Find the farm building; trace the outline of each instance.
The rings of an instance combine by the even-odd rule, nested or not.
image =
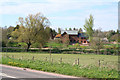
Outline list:
[[[87,37],[85,33],[79,33],[78,30],[63,30],[62,29],[61,34],[56,35],[55,38],[56,39],[61,39],[64,44],[65,41],[69,41],[70,44],[80,43],[81,44],[88,44],[89,43],[87,39]]]

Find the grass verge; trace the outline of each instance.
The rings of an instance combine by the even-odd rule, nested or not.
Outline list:
[[[78,65],[80,66],[76,65],[72,66],[72,65],[64,63],[58,64],[60,63],[55,63],[42,61],[38,60],[32,61],[34,60],[24,60],[14,59],[6,57],[2,57],[2,64],[6,64],[8,65],[20,67],[24,68],[28,68],[38,70],[49,72],[59,73],[62,74],[67,75],[80,77],[95,78],[118,78],[118,71],[114,69],[110,69],[106,67],[103,67],[99,68],[101,67],[91,66],[93,65],[84,66]]]

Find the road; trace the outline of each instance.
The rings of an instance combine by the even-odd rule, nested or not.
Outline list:
[[[0,65],[1,68],[2,66],[2,73],[0,73],[0,76],[2,76],[2,80],[90,80],[85,78],[80,78],[76,77],[63,75],[59,74],[46,72],[34,70],[22,68],[15,67],[4,65]]]

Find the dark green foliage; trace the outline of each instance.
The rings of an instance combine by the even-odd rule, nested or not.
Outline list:
[[[7,47],[17,47],[18,42],[17,44],[17,42],[9,41],[8,40]]]
[[[69,30],[72,30],[72,28],[69,28]]]
[[[6,47],[6,44],[3,40],[2,43],[2,47]]]
[[[2,52],[24,52],[25,50],[26,49],[22,49],[10,48],[2,48]]]
[[[18,25],[17,24],[13,31],[15,31],[17,28],[18,30],[20,26]]]
[[[58,34],[61,34],[61,30],[62,29],[58,28]]]

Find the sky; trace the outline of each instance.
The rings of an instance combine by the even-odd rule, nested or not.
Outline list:
[[[8,26],[6,27],[12,26],[16,26],[18,21],[19,16],[24,18],[30,14],[35,14],[40,12],[41,13],[46,17],[48,18],[51,24],[50,23],[50,27],[56,30],[57,30],[59,26],[59,28],[63,29],[68,28],[66,29],[73,28],[83,28],[84,24],[85,24],[85,20],[88,19],[90,14],[92,14],[94,18],[94,29],[98,29],[100,28],[104,31],[113,30],[117,30],[118,28],[118,0],[99,0],[101,1],[95,0],[0,0],[0,25],[1,27]]]

